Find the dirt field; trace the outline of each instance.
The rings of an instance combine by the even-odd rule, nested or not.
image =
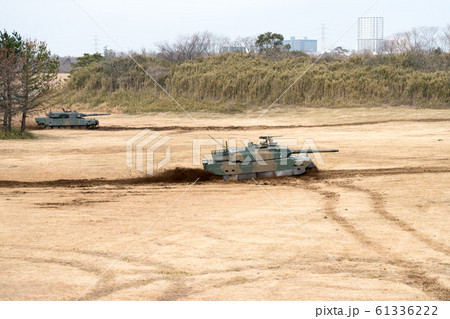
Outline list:
[[[34,140],[0,141],[0,300],[206,300],[414,300],[450,300],[450,110],[417,110],[405,108],[303,109],[287,114],[275,109],[253,126],[254,114],[226,115],[193,114],[200,126],[180,114],[158,114],[141,116],[115,115],[99,118],[102,126],[96,130],[33,130],[39,138]],[[338,148],[340,153],[322,154],[326,164],[307,175],[252,181],[226,181],[205,175],[192,161],[192,139],[209,139],[208,134],[215,138],[256,140],[261,135],[278,135],[299,139],[299,148],[305,138],[313,138],[318,148]],[[152,179],[125,165],[126,141],[143,128],[149,128],[171,138],[171,161]],[[156,162],[164,157],[164,146],[155,157]],[[207,156],[212,147],[202,147],[202,154]]]

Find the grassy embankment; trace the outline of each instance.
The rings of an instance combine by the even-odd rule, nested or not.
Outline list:
[[[0,129],[0,140],[13,139],[32,139],[36,138],[36,136],[30,132],[26,131],[25,132],[21,132],[20,129],[13,128],[11,131],[2,131],[4,130]]]
[[[136,60],[186,109],[192,111],[237,112],[270,105],[301,75],[306,72],[286,93],[276,104],[286,106],[337,107],[390,105],[394,106],[403,105],[432,108],[448,108],[450,104],[450,54],[415,55],[410,54],[377,56],[373,57],[355,56],[345,59],[327,57],[309,68],[314,59],[309,57],[300,57],[277,60],[248,54],[234,53],[198,59],[181,63],[171,63],[152,57],[136,55]],[[118,108],[124,112],[133,114],[152,111],[175,111],[179,110],[175,103],[137,66],[128,58],[117,58],[96,63],[73,72],[63,89],[60,101],[64,105],[84,104],[89,107]]]

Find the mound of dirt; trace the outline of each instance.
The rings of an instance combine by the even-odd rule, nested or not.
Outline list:
[[[153,176],[148,176],[140,178],[131,179],[129,180],[130,184],[135,184],[158,183],[175,183],[194,182],[197,178],[200,181],[207,181],[218,180],[222,177],[213,174],[201,169],[192,168],[176,167],[177,168],[165,170]]]
[[[146,176],[134,178],[114,179],[82,179],[45,181],[33,182],[11,181],[0,181],[0,187],[16,188],[19,187],[89,187],[105,185],[133,185],[159,183],[191,183],[199,179],[199,181],[206,181],[221,180],[221,176],[215,175],[201,169],[175,167],[177,168],[165,170],[160,173],[153,176]]]

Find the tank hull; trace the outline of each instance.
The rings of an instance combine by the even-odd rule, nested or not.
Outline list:
[[[240,180],[250,179],[254,178],[275,177],[295,175],[300,175],[306,172],[306,169],[315,166],[310,157],[306,155],[292,155],[286,158],[280,158],[272,160],[250,161],[246,163],[245,161],[240,163],[227,161],[220,162],[204,163],[204,169],[216,175],[222,175],[225,180],[233,178]]]
[[[97,127],[99,123],[98,120],[93,119],[77,118],[59,118],[43,117],[35,118],[36,123],[43,128],[93,128]]]

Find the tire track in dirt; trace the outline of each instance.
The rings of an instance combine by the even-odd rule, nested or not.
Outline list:
[[[266,185],[277,186],[283,186],[302,187],[301,184],[305,182],[308,183],[313,183],[338,179],[346,179],[372,177],[386,175],[388,176],[393,175],[411,175],[422,174],[445,173],[450,173],[450,167],[395,167],[391,168],[359,169],[347,169],[325,170],[319,170],[315,168],[308,170],[305,174],[297,176],[291,176],[267,178],[263,178],[257,179]],[[251,180],[242,180],[237,183],[248,183],[250,184],[255,183]],[[226,182],[231,184],[231,181]]]
[[[210,173],[201,169],[178,167],[166,170],[156,175],[133,178],[113,179],[81,179],[38,181],[34,182],[18,181],[0,180],[0,188],[40,188],[61,187],[65,188],[106,186],[104,185],[116,186],[158,184],[165,184],[190,183],[199,178],[198,184],[207,183],[230,183],[224,181],[221,176]],[[297,176],[280,177],[269,179],[260,179],[268,181],[271,185],[288,184],[300,180],[309,181],[313,181],[360,177],[367,177],[385,175],[400,175],[415,174],[438,173],[450,173],[450,167],[395,167],[393,168],[365,169],[343,169],[320,171],[322,170],[310,171],[303,175]],[[253,181],[239,181],[239,183],[250,183]]]
[[[112,253],[104,251],[86,250],[77,249],[75,250],[71,249],[51,248],[32,246],[12,244],[3,244],[3,247],[10,247],[18,249],[37,251],[55,253],[62,253],[69,254],[82,255],[92,257],[98,257],[113,261],[119,257],[121,253]],[[146,261],[127,255],[128,256],[123,256],[120,260],[127,263],[137,266],[141,266],[158,267],[163,265],[159,263],[153,263]]]
[[[83,271],[98,275],[102,273],[102,269],[93,266],[89,266],[83,263],[77,261],[71,260],[67,260],[55,258],[49,258],[27,257],[19,257],[3,256],[0,258],[16,260],[20,260],[28,262],[35,264],[55,264],[61,266],[66,266],[76,268]]]
[[[116,292],[127,289],[132,288],[139,288],[161,279],[162,278],[151,278],[147,279],[142,279],[129,281],[124,283],[116,284],[112,283],[108,283],[108,281],[101,281],[91,290],[87,293],[82,296],[79,300],[82,301],[94,300],[98,300],[99,298],[106,297]]]
[[[386,220],[393,223],[401,229],[406,232],[412,235],[416,239],[425,244],[431,248],[439,252],[449,255],[450,253],[450,248],[443,244],[429,237],[416,229],[404,221],[395,216],[388,212],[385,206],[384,201],[382,194],[372,190],[364,188],[349,184],[345,185],[339,185],[339,187],[346,188],[352,190],[361,192],[367,194],[373,203],[373,211],[379,215]]]
[[[349,126],[373,125],[391,123],[414,122],[422,123],[445,122],[450,121],[450,118],[439,119],[433,118],[426,118],[424,119],[405,119],[389,120],[369,121],[342,123],[336,123],[309,125],[270,125],[236,126],[176,126],[178,125],[170,126],[151,126],[139,127],[117,126],[100,126],[94,130],[107,131],[139,130],[149,129],[156,131],[171,131],[175,130],[183,132],[184,131],[201,131],[205,130],[222,131],[234,131],[251,130],[283,129],[306,128],[338,127]]]
[[[357,228],[337,212],[337,205],[340,195],[336,192],[325,190],[317,186],[312,185],[308,187],[308,189],[316,192],[326,198],[325,212],[327,216],[337,223],[363,245],[377,252],[386,263],[403,268],[400,279],[402,283],[420,290],[438,300],[450,300],[450,289],[439,282],[436,278],[432,278],[423,270],[419,269],[417,264],[403,259],[389,251],[387,248],[374,241],[368,236]]]
[[[163,301],[172,301],[181,299],[186,297],[193,293],[198,293],[200,290],[193,291],[192,288],[186,286],[186,282],[183,276],[199,276],[232,272],[240,272],[245,269],[231,269],[201,272],[192,274],[185,273],[160,263],[153,263],[129,256],[125,256],[120,260],[132,264],[136,264],[142,266],[150,266],[159,267],[159,270],[151,271],[147,271],[141,270],[132,274],[143,274],[158,275],[160,276],[147,279],[141,279],[118,283],[111,282],[115,278],[120,278],[120,274],[108,273],[109,278],[103,277],[96,286],[80,298],[80,300],[97,300],[100,298],[106,297],[116,292],[131,288],[138,288],[159,280],[168,280],[173,282],[157,299]],[[66,253],[79,254],[94,257],[99,257],[114,261],[119,255],[102,251],[88,250],[77,250],[39,247],[33,246],[10,244],[5,246],[21,249],[31,249],[34,251],[40,251],[56,253]],[[25,260],[35,263],[54,263],[60,265],[74,266],[73,262],[62,259],[27,258],[1,257],[3,258]],[[250,269],[263,269],[269,267],[266,263],[258,265],[252,265]],[[225,285],[240,284],[237,282],[232,282],[226,281],[225,284],[216,284],[210,286],[217,288]],[[104,269],[97,269],[93,274],[100,275]],[[251,280],[246,280],[246,282],[256,281],[256,278]],[[81,262],[76,265],[83,265]],[[86,268],[87,271],[92,268]],[[79,296],[75,297],[71,299],[75,299]]]
[[[160,301],[174,301],[187,297],[191,292],[191,288],[189,288],[186,284],[185,280],[183,277],[179,277],[176,279],[172,279],[172,285],[169,286],[162,294],[157,300]]]
[[[130,256],[126,256],[120,261],[143,266],[151,266],[159,268],[155,270],[135,270],[132,274],[153,275],[153,278],[133,280],[119,283],[112,282],[116,279],[120,277],[120,273],[110,272],[105,276],[88,292],[81,297],[80,300],[95,300],[129,288],[138,288],[159,280],[167,280],[173,283],[157,300],[176,300],[188,296],[190,290],[185,285],[183,276],[188,274],[161,263],[154,263],[146,262]],[[53,264],[72,267],[91,273],[97,276],[101,275],[105,269],[87,265],[81,262],[59,258],[16,257],[2,256],[1,258],[26,261],[35,264]],[[101,251],[79,250],[59,249],[35,247],[30,247],[22,245],[9,245],[7,246],[18,248],[29,249],[52,252],[59,252],[79,254],[95,257],[100,257],[108,259],[112,261],[116,259],[118,255]]]
[[[439,173],[450,173],[450,167],[400,167],[386,168],[364,169],[356,169],[324,170],[320,170],[312,171],[304,175],[304,179],[309,180],[322,180],[339,179],[361,177],[368,177],[384,175],[407,175],[416,174]]]
[[[188,296],[190,290],[185,285],[184,276],[189,276],[191,275],[167,265],[165,265],[158,270],[154,271],[141,271],[140,274],[150,278],[134,280],[119,283],[115,283],[108,273],[97,282],[95,286],[79,298],[79,300],[94,300],[111,295],[111,294],[125,289],[142,287],[156,281],[169,281],[172,283],[166,291],[160,296],[158,300],[176,300]]]

